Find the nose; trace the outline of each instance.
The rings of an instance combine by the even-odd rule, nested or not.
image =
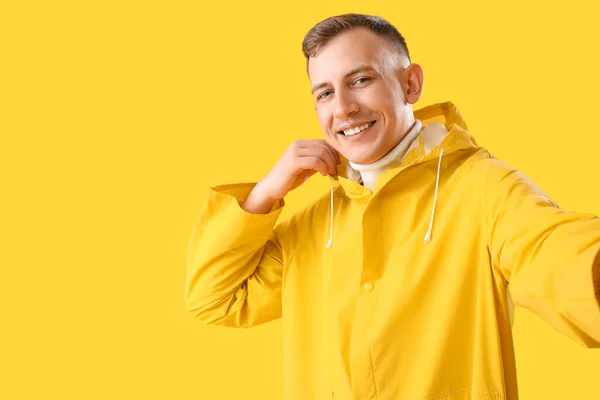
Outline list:
[[[334,116],[337,118],[343,119],[359,111],[359,107],[353,96],[338,91],[336,94],[336,103],[335,107]]]

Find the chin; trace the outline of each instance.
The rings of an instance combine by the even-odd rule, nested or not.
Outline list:
[[[376,159],[375,159],[370,156],[360,155],[356,155],[354,156],[350,155],[350,157],[346,157],[347,159],[355,164],[370,164],[376,161]]]

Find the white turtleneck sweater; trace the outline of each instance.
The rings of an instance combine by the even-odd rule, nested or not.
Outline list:
[[[359,172],[362,179],[363,186],[373,191],[379,174],[387,168],[390,164],[400,162],[406,154],[407,150],[414,140],[416,139],[422,128],[422,124],[420,120],[415,120],[413,126],[401,141],[390,151],[382,158],[370,164],[357,164],[350,161],[347,166]]]

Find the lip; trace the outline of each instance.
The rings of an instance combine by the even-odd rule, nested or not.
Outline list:
[[[340,127],[336,132],[338,133],[342,133],[343,135],[343,131],[347,129],[354,129],[361,126],[372,123],[373,122],[377,122],[374,120],[369,120],[371,121],[366,121]]]

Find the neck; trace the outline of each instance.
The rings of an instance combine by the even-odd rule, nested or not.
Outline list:
[[[421,120],[416,120],[407,133],[396,146],[380,159],[370,164],[357,164],[350,161],[348,165],[353,169],[359,172],[361,176],[363,185],[371,190],[374,190],[375,183],[380,172],[386,169],[390,164],[401,161],[404,157],[408,148],[410,145],[418,135],[422,128]]]

